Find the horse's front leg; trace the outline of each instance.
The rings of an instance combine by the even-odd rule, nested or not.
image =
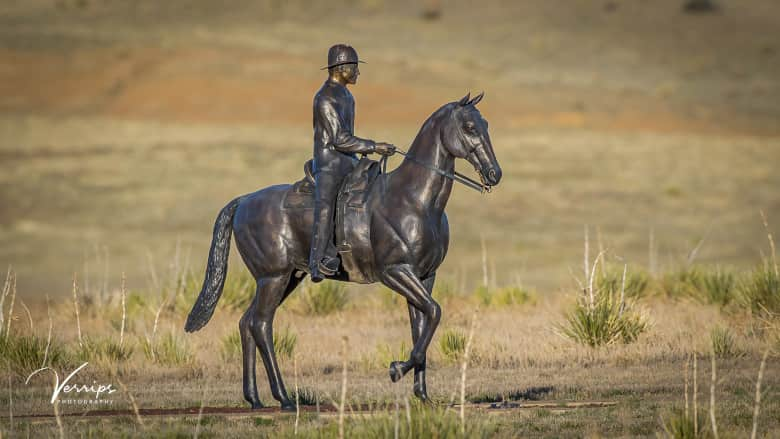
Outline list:
[[[398,361],[392,362],[390,366],[390,377],[393,382],[397,381],[413,368],[424,373],[427,349],[432,339],[439,322],[441,314],[441,308],[432,297],[425,285],[413,272],[408,264],[390,266],[383,273],[382,280],[385,285],[405,297],[410,306],[420,312],[422,316],[418,324],[419,332],[413,329],[413,338],[417,335],[409,360],[404,362]],[[413,326],[415,320],[410,311]]]
[[[414,383],[413,390],[415,395],[422,401],[428,401],[427,389],[425,375],[427,360],[427,355],[422,364],[414,367]],[[426,323],[425,315],[408,301],[408,306],[411,328],[412,337],[413,343],[416,343],[422,333]],[[435,274],[421,281],[430,295],[432,295],[433,287],[435,280]]]

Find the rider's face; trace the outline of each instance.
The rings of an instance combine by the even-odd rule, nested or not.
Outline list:
[[[350,84],[356,84],[358,77],[360,74],[358,64],[347,64],[343,66],[342,75],[346,82]]]

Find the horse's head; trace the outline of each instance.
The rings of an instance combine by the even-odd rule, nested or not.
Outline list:
[[[481,115],[476,106],[485,94],[481,93],[472,99],[469,93],[459,101],[453,104],[449,119],[442,130],[442,141],[449,153],[458,158],[465,158],[472,164],[479,175],[483,184],[489,187],[497,185],[501,180],[502,172],[495,155],[488,132],[488,123]]]

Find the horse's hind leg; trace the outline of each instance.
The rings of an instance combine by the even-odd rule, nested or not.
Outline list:
[[[277,308],[301,280],[289,274],[279,276],[261,278],[257,280],[258,285],[255,300],[252,307],[247,313],[248,327],[259,350],[266,370],[272,394],[281,404],[282,409],[287,410],[294,409],[295,405],[291,401],[286,391],[276,358],[273,343],[273,320]]]
[[[413,390],[415,395],[422,401],[428,401],[427,389],[425,375],[427,358],[423,358],[422,364],[414,367],[414,381]],[[407,302],[408,306],[411,328],[412,337],[413,343],[416,343],[423,331],[426,323],[425,315],[410,302]],[[433,287],[435,280],[435,274],[421,281],[430,295],[432,293]]]
[[[257,298],[255,297],[247,310],[239,321],[239,331],[241,339],[243,358],[243,391],[245,400],[250,403],[253,409],[258,409],[264,407],[259,398],[256,383],[256,354],[257,346],[250,328],[250,324],[254,314],[255,304]]]

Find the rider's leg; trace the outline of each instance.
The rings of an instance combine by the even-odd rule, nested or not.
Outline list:
[[[342,179],[338,174],[321,171],[315,174],[315,202],[314,219],[309,262],[309,266],[312,277],[312,281],[317,282],[323,279],[324,275],[333,275],[338,270],[339,262],[336,249],[333,243],[333,222],[335,202]]]
[[[387,286],[405,297],[409,303],[423,314],[425,322],[415,343],[408,362],[393,362],[390,367],[390,376],[394,382],[398,380],[410,370],[415,367],[422,366],[425,362],[427,349],[431,341],[439,322],[441,314],[441,308],[431,296],[423,283],[414,273],[409,265],[403,264],[389,267],[382,274],[382,282]]]

